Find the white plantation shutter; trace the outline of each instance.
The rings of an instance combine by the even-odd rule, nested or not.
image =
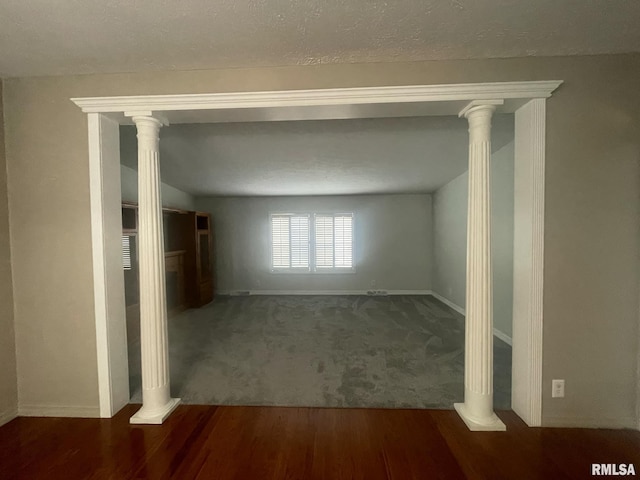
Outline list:
[[[290,239],[289,216],[278,216],[274,215],[271,220],[272,228],[272,268],[290,268]]]
[[[353,215],[336,215],[334,218],[334,268],[353,268]]]
[[[353,269],[353,214],[317,214],[315,218],[315,266],[317,270],[328,269]]]
[[[315,220],[315,265],[317,269],[332,268],[334,267],[334,247],[333,216],[325,215],[316,215]]]
[[[274,214],[271,218],[272,248],[272,269],[300,269],[304,270],[309,268],[309,215],[304,215]]]
[[[292,216],[290,219],[290,233],[291,255],[291,268],[309,268],[309,216]]]
[[[124,270],[131,270],[132,266],[131,261],[131,257],[130,240],[129,236],[122,235],[122,250],[123,264]]]
[[[353,257],[353,214],[315,214],[312,223],[309,214],[271,214],[272,256],[271,268],[275,271],[314,271],[318,272],[341,271],[353,271],[354,266]]]

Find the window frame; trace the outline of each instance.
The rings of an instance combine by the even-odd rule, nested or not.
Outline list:
[[[309,213],[303,212],[273,212],[269,214],[269,253],[270,263],[269,265],[271,273],[275,273],[280,274],[284,273],[303,274],[311,273],[312,258],[311,235],[312,229],[311,227],[312,217]],[[290,251],[289,256],[290,258],[289,267],[274,267],[273,242],[273,217],[295,217],[297,216],[307,216],[309,228],[308,255],[308,261],[309,265],[306,267],[291,267],[291,230],[289,230],[289,244]],[[289,229],[291,228],[289,222]]]
[[[132,233],[123,232],[121,236],[122,238],[121,244],[122,254],[122,265],[124,271],[129,271],[133,270],[133,258],[131,244],[131,237],[135,235],[130,234]],[[134,243],[134,248],[137,248],[137,242]],[[125,244],[125,238],[126,240],[126,247]]]
[[[316,275],[351,274],[356,273],[356,236],[355,232],[356,218],[355,212],[340,211],[336,212],[319,211],[315,212],[311,211],[298,211],[296,212],[270,212],[268,217],[269,229],[269,271],[274,274],[309,274]],[[309,260],[309,264],[308,268],[297,267],[293,268],[274,267],[273,262],[273,217],[280,216],[307,216],[309,220],[309,240],[308,244]],[[351,253],[352,267],[322,267],[318,268],[316,264],[316,216],[330,216],[334,217],[345,216],[351,216]],[[335,223],[334,226],[334,238],[333,242],[334,250],[334,265],[335,263]]]
[[[334,274],[355,273],[355,246],[356,242],[355,235],[355,216],[354,212],[313,212],[313,225],[311,238],[313,239],[312,246],[313,261],[312,266],[313,273],[318,274]],[[316,217],[329,216],[333,217],[333,267],[318,267],[316,261]],[[351,216],[351,257],[352,263],[351,267],[335,267],[335,218],[342,216]]]

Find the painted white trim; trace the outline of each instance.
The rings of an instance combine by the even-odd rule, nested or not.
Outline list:
[[[518,381],[527,383],[520,394],[512,387],[512,399],[519,395],[524,409],[513,409],[531,426],[540,425],[542,402],[542,306],[544,218],[544,144],[545,132],[544,111],[545,99],[563,82],[559,81],[515,82],[330,89],[269,92],[249,92],[182,95],[76,98],[72,99],[85,113],[122,113],[134,111],[156,111],[215,110],[249,108],[334,106],[364,104],[407,103],[509,99],[514,99],[516,108],[516,161],[530,159],[532,172],[521,179],[532,193],[530,213],[522,220],[531,234],[528,241],[530,251],[518,251],[530,266],[518,272],[514,264],[514,353],[522,351],[522,357],[531,360],[529,365],[520,364],[513,370],[515,378],[524,367],[526,377]],[[103,228],[104,211],[97,213],[98,207],[105,208],[102,186],[93,164],[90,168],[92,227]],[[106,293],[96,286],[94,294],[96,302],[96,318],[97,336],[103,343],[109,306],[118,307],[118,303],[106,297]],[[105,389],[109,390],[110,372],[104,366],[105,349],[103,344],[98,350],[101,413],[111,409],[106,403]],[[94,281],[105,277],[104,254],[94,254],[103,250],[104,231],[102,235],[92,234],[94,271]],[[96,163],[95,152],[100,152],[100,132],[96,133],[89,124],[90,163]],[[531,307],[531,314],[516,321],[516,303],[522,313],[522,306]],[[520,323],[519,328],[527,331],[517,340],[516,323]],[[532,301],[516,301],[516,289],[520,289],[520,296]],[[516,199],[523,194],[516,191]]]
[[[387,295],[429,295],[432,293],[431,290],[388,290],[380,289]],[[375,290],[368,290],[365,292],[373,291],[377,291]]]
[[[156,95],[74,98],[70,99],[86,113],[107,113],[139,111],[151,112],[185,110],[211,110],[237,108],[259,108],[328,105],[432,102],[478,100],[547,98],[563,82],[559,81],[534,81],[530,82],[508,82],[407,86],[398,86],[281,91],[198,94]]]
[[[88,115],[89,147],[90,203],[93,267],[94,298],[99,404],[102,418],[110,418],[129,401],[129,392],[126,335],[126,320],[124,294],[124,282],[121,263],[121,226],[120,199],[111,198],[116,195],[120,196],[120,180],[118,124],[108,117],[96,113]],[[124,345],[120,345],[121,339],[125,339]],[[118,240],[118,244],[113,243],[114,238]],[[105,198],[105,191],[109,196]]]
[[[108,308],[105,248],[104,209],[102,175],[102,145],[101,114],[91,112],[88,116],[89,146],[90,207],[92,244],[94,297],[94,303],[96,334],[97,364],[98,376],[100,415],[106,418],[111,417],[112,407],[111,394],[112,388],[109,356],[108,323],[107,312]]]
[[[100,407],[76,406],[61,406],[39,405],[20,405],[18,409],[18,416],[25,417],[62,417],[85,418],[97,418],[101,417]]]
[[[515,130],[514,235],[513,339],[515,346],[512,365],[512,409],[530,426],[540,426],[542,422],[542,397],[543,313],[544,225],[545,159],[546,105],[545,99],[534,99],[517,110],[515,116]]]
[[[17,409],[11,409],[1,412],[0,413],[0,427],[6,424],[18,416],[18,412]]]
[[[542,360],[543,352],[544,271],[545,173],[546,126],[546,99],[534,99],[522,109],[525,115],[530,107],[532,127],[528,130],[534,138],[531,143],[532,183],[532,259],[531,312],[529,327],[531,353],[529,367],[531,392],[530,396],[531,422],[529,426],[542,425],[543,366]]]
[[[474,100],[470,101],[463,109],[459,111],[458,116],[460,118],[471,118],[472,114],[471,110],[478,110],[474,107],[483,107],[492,106],[496,107],[504,104],[504,98],[496,99]],[[493,114],[495,107],[489,111]],[[490,136],[490,130],[489,132],[489,138]]]
[[[493,330],[493,335],[497,338],[501,340],[510,346],[512,346],[513,345],[512,338],[505,333],[498,329],[494,327]]]
[[[466,315],[465,310],[465,309],[457,305],[451,301],[439,294],[432,290],[431,295],[433,296],[440,301],[451,308],[455,311],[464,316]]]
[[[598,428],[621,429],[631,429],[635,427],[636,422],[634,417],[550,417],[546,416],[544,420],[543,427],[574,428]]]
[[[215,292],[219,295],[244,296],[246,291],[250,295],[312,295],[368,295],[372,296],[395,295],[429,295],[433,292],[429,290],[375,290],[385,292],[371,295],[367,293],[374,290],[218,290]]]

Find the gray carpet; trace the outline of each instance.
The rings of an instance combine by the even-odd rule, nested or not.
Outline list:
[[[248,296],[244,297],[218,297],[209,306],[184,312],[169,321],[169,333],[172,394],[188,404],[416,408],[452,408],[453,403],[463,401],[464,339],[464,317],[431,296]],[[510,409],[511,369],[511,347],[496,338],[494,344],[494,402],[497,409]],[[141,402],[139,327],[136,319],[129,319],[129,356],[132,402]]]

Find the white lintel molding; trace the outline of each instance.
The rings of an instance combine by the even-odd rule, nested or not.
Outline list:
[[[506,427],[493,411],[493,289],[491,243],[491,184],[490,180],[491,160],[491,119],[497,105],[502,105],[503,99],[471,101],[459,114],[469,121],[469,165],[468,186],[466,296],[465,342],[464,403],[457,403],[453,406],[471,431],[505,431]]]
[[[514,99],[548,98],[555,89],[560,85],[561,81],[536,81],[532,82],[503,82],[472,84],[451,84],[441,85],[373,87],[303,90],[170,95],[132,96],[77,98],[70,99],[86,113],[115,113],[137,111],[157,112],[162,111],[281,107],[360,104],[490,100],[497,98]]]
[[[141,362],[143,406],[129,421],[133,424],[161,424],[179,404],[180,399],[170,398],[170,391],[167,310],[166,299],[163,222],[159,157],[159,131],[162,125],[161,121],[151,116],[143,115],[132,117],[137,129],[138,147],[138,214],[139,218],[138,235],[138,257],[139,267]]]

